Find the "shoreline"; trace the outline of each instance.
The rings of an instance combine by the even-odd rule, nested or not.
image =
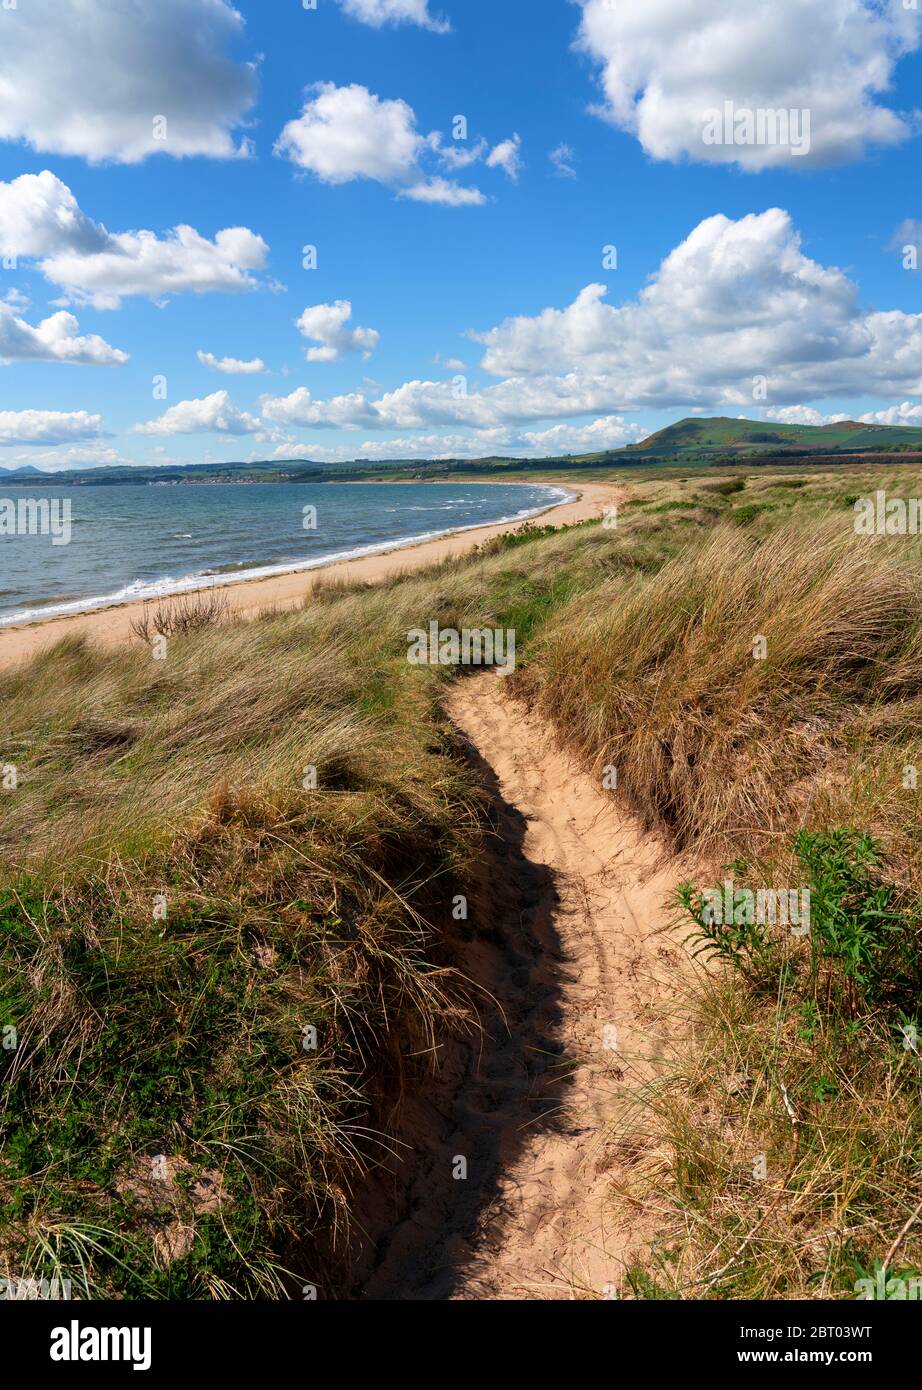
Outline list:
[[[576,493],[546,484],[542,490],[557,492],[557,498],[494,519],[467,523],[355,546],[310,559],[261,565],[253,564],[243,568],[212,569],[151,583],[143,593],[140,581],[132,581],[116,593],[63,600],[34,600],[32,608],[13,618],[0,616],[0,632],[69,617],[83,617],[116,609],[126,604],[160,604],[195,593],[320,569],[405,549],[489,526],[514,526],[544,515],[558,505],[576,500]],[[451,486],[439,480],[435,486]],[[408,485],[402,478],[399,485]]]
[[[571,499],[548,503],[547,507],[515,522],[501,521],[452,531],[436,537],[401,544],[352,559],[333,559],[311,567],[217,584],[203,584],[158,599],[140,598],[77,613],[39,618],[0,628],[0,670],[27,659],[68,636],[81,635],[104,645],[117,645],[131,639],[131,622],[143,608],[219,588],[233,616],[240,618],[253,617],[272,608],[284,610],[299,607],[314,587],[332,577],[350,582],[375,583],[462,556],[493,537],[515,531],[543,516],[545,524],[561,526],[601,516],[603,507],[624,499],[625,487],[614,483],[581,483],[570,484]],[[534,479],[535,485],[561,487],[559,480]],[[441,480],[432,486],[446,485]]]

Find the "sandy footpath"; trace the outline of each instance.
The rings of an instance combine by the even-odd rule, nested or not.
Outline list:
[[[549,1300],[619,1298],[625,1291],[625,1269],[663,1227],[664,1214],[639,1176],[657,1158],[646,1115],[631,1103],[637,1089],[667,1072],[683,1042],[679,1001],[686,969],[682,934],[665,902],[686,870],[559,748],[552,727],[506,695],[503,682],[490,673],[456,682],[447,697],[447,711],[467,741],[494,805],[495,834],[484,847],[482,889],[473,893],[472,933],[464,948],[464,970],[498,1006],[484,1011],[484,1032],[463,1069],[446,1055],[443,1087],[425,1113],[413,1114],[399,1150],[414,1172],[404,1207],[377,1241],[375,1265],[361,1292],[365,1299]],[[457,1155],[467,1161],[467,1181],[452,1180]]]
[[[518,529],[527,522],[493,524],[350,561],[341,561],[312,570],[285,574],[219,586],[233,613],[250,617],[271,608],[284,609],[299,607],[314,586],[333,578],[370,583],[379,582],[399,573],[407,573],[464,554],[490,538]],[[130,639],[131,624],[144,602],[134,601],[87,613],[61,616],[0,629],[0,668],[29,657],[66,636],[84,634],[101,643],[116,644]],[[623,499],[626,490],[622,484],[580,483],[567,486],[575,500],[558,504],[534,519],[536,524],[561,526],[600,516],[605,506]],[[559,482],[534,478],[528,484],[560,486]]]

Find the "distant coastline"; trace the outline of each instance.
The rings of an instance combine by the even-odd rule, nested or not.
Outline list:
[[[457,481],[461,479],[511,479],[517,475],[532,479],[569,473],[671,466],[765,466],[865,462],[922,462],[922,426],[877,424],[845,420],[823,425],[799,425],[739,417],[694,417],[683,418],[642,440],[601,451],[536,458],[489,455],[479,458],[429,458],[355,459],[333,464],[299,458],[200,464],[173,464],[157,467],[121,464],[47,474],[30,466],[14,470],[0,469],[0,485],[102,487],[118,484],[197,485],[219,483],[281,483],[366,481]]]

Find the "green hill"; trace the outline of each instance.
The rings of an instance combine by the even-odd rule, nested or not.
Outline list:
[[[686,418],[657,432],[638,444],[629,446],[623,453],[668,456],[719,453],[741,454],[789,452],[794,453],[820,453],[911,452],[922,451],[922,427],[902,426],[879,426],[850,421],[818,426],[785,424],[724,417]]]

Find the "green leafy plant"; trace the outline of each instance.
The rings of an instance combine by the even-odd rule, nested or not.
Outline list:
[[[870,1007],[889,1011],[907,1027],[914,1026],[906,1012],[922,993],[919,904],[885,877],[877,844],[870,835],[843,828],[820,832],[800,831],[791,842],[801,883],[810,896],[809,956],[803,983],[803,1037],[811,1039],[821,1014],[840,1013],[846,1035],[857,1014]],[[687,882],[676,889],[675,904],[694,921],[694,955],[718,956],[742,972],[752,984],[775,979],[792,964],[792,937],[785,929],[750,920],[715,922],[704,894]]]
[[[693,919],[696,927],[686,940],[693,944],[692,954],[696,956],[719,957],[731,963],[753,979],[770,969],[773,957],[772,943],[763,926],[753,921],[719,923],[714,920],[703,893],[698,892],[691,883],[678,885],[672,902]]]
[[[837,990],[850,1012],[856,1013],[860,1007],[907,1004],[918,999],[921,983],[919,954],[919,907],[883,876],[879,846],[868,834],[842,829],[819,832],[800,831],[792,841],[797,862],[806,872],[811,895],[811,972],[815,990],[824,994],[828,1002]]]

